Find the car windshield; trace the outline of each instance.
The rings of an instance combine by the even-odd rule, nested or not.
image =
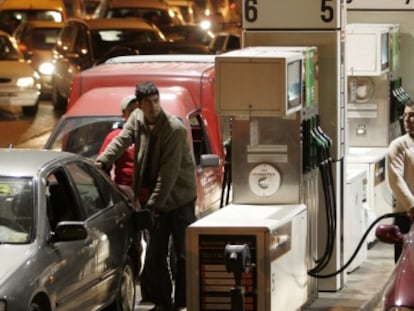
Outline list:
[[[36,29],[35,29],[33,34],[34,42],[34,48],[40,50],[45,50],[50,51],[55,46],[60,30],[60,28],[38,28]]]
[[[28,178],[18,178],[4,177],[0,176],[0,244],[22,244],[30,242],[33,226],[33,190],[32,179]]]
[[[171,17],[168,10],[165,10],[153,8],[113,8],[108,10],[106,17],[108,18],[121,17],[136,17],[143,18],[153,23],[158,26],[163,25],[177,24],[179,25],[183,23],[176,18]]]
[[[61,151],[66,151],[94,158],[96,157],[102,144],[104,139],[109,132],[121,126],[122,124],[122,116],[107,116],[105,117],[79,117],[69,118],[63,121],[45,148]]]
[[[104,29],[92,31],[92,43],[95,59],[99,59],[105,55],[110,49],[117,47],[128,46],[135,43],[145,43],[152,42],[165,41],[165,38],[158,35],[158,32],[154,31],[147,30],[131,29]]]
[[[20,22],[24,22],[30,20],[44,20],[48,21],[61,22],[63,21],[63,17],[61,12],[57,10],[37,10],[30,9],[26,10],[6,10],[1,13],[1,20],[12,20],[14,19]]]
[[[15,48],[7,36],[0,36],[0,60],[18,60],[22,58],[20,54]]]

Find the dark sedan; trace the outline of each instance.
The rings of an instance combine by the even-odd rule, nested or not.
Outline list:
[[[109,305],[112,310],[133,311],[135,301],[135,286],[137,255],[137,242],[133,220],[133,210],[126,198],[101,170],[97,169],[90,160],[75,154],[44,150],[0,149],[0,310],[30,311],[45,310],[102,310]]]
[[[106,19],[104,18],[87,20],[71,19],[66,22],[58,38],[57,43],[53,51],[53,59],[55,67],[52,77],[52,103],[56,109],[65,109],[70,90],[71,83],[75,74],[81,71],[89,68],[111,56],[115,56],[136,54],[137,52],[124,46],[127,44],[165,41],[165,36],[155,25],[151,24],[144,20],[134,18]]]

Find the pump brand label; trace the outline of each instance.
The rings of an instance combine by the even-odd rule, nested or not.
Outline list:
[[[278,172],[276,168],[268,164],[264,163],[256,166],[252,169],[249,175],[249,186],[252,192],[258,196],[263,197],[268,197],[272,195],[277,192],[280,187],[281,181],[280,173]]]

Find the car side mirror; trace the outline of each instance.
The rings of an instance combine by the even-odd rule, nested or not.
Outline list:
[[[73,241],[82,240],[86,239],[88,234],[84,222],[78,221],[62,221],[57,224],[53,236],[52,241],[55,242]]]
[[[403,242],[404,236],[400,231],[399,227],[395,225],[379,225],[376,229],[375,234],[379,241],[390,244],[399,244]]]
[[[214,154],[204,154],[200,156],[200,166],[204,168],[205,167],[218,167],[219,165],[219,159],[218,155]]]

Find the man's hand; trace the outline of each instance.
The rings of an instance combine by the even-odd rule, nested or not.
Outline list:
[[[103,163],[99,161],[95,161],[94,164],[96,166],[101,169],[103,169]]]

